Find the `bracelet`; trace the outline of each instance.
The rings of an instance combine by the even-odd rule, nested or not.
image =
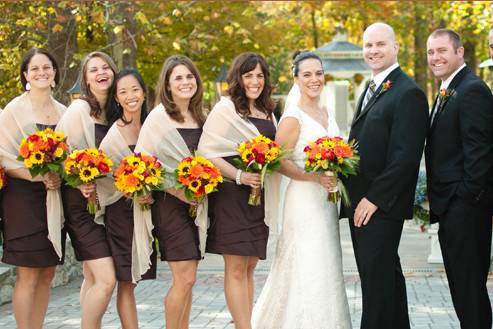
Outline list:
[[[241,185],[241,178],[242,170],[238,169],[236,172],[236,178],[235,176],[236,183],[237,185]]]

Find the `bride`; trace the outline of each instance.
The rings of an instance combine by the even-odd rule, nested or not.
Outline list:
[[[277,130],[276,141],[293,152],[290,160],[283,160],[280,172],[290,178],[285,195],[282,227],[271,269],[266,282],[253,310],[252,323],[254,329],[328,329],[351,328],[351,324],[342,268],[342,256],[339,233],[339,223],[336,204],[327,202],[327,192],[335,187],[336,182],[333,177],[304,172],[304,146],[322,136],[335,136],[340,133],[335,120],[328,113],[325,107],[320,107],[319,100],[324,84],[324,74],[320,58],[312,52],[301,52],[294,57],[292,72],[300,93],[299,100],[288,103]]]

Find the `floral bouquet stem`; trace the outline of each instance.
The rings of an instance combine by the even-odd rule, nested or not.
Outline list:
[[[99,199],[96,192],[95,192],[91,194],[87,200],[87,209],[89,213],[93,215],[96,214],[97,211],[101,209],[100,206]]]
[[[261,187],[255,187],[257,188],[252,187],[250,193],[248,201],[248,204],[252,206],[259,206],[261,203]]]
[[[338,186],[336,185],[332,190],[328,192],[328,200],[329,202],[336,203],[340,200],[341,196]],[[337,180],[337,175],[330,171],[326,171],[325,174],[327,176],[336,177]]]
[[[189,208],[189,216],[193,218],[196,218],[197,216],[198,204],[191,204]]]

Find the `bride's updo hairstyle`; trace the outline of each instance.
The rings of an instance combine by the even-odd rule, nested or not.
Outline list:
[[[264,87],[259,97],[255,101],[255,107],[270,117],[275,107],[275,104],[271,97],[272,89],[270,81],[270,74],[268,65],[263,57],[258,54],[250,52],[246,52],[237,56],[234,60],[227,76],[228,88],[228,93],[235,106],[236,111],[243,119],[247,119],[249,112],[249,105],[242,79],[242,75],[255,69],[258,63],[259,64],[264,76]]]
[[[308,59],[315,59],[319,61],[323,69],[322,59],[321,61],[321,59],[318,55],[313,52],[309,51],[296,51],[293,56],[293,60],[292,67],[291,66],[293,77],[297,77],[299,73],[299,67],[301,62]]]

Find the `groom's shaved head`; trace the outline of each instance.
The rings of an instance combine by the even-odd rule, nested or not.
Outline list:
[[[363,40],[367,34],[372,32],[385,33],[388,38],[391,42],[395,44],[396,40],[395,37],[395,33],[393,29],[390,25],[381,22],[377,22],[372,24],[366,28],[363,35]]]

